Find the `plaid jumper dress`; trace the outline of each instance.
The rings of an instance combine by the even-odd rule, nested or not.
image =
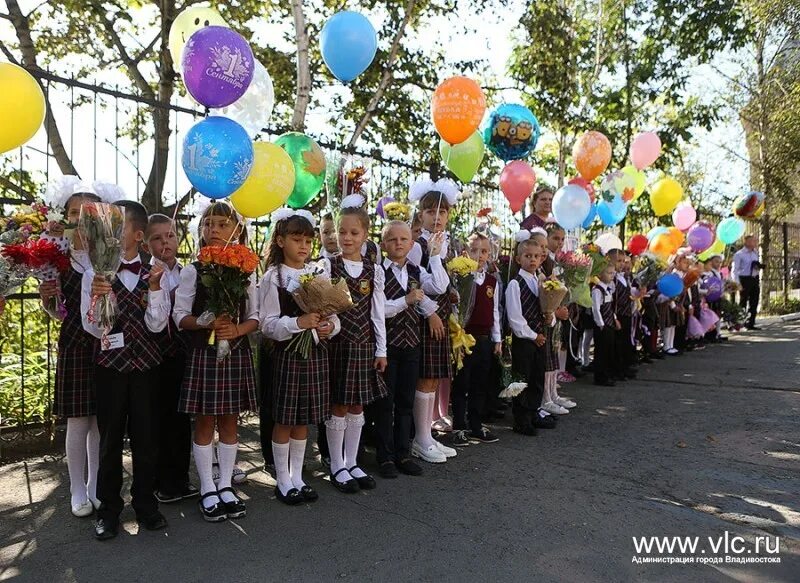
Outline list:
[[[441,318],[445,328],[445,338],[441,340],[432,339],[427,319],[422,319],[421,344],[421,363],[420,378],[427,379],[453,379],[453,364],[451,340],[448,330],[448,322],[452,309],[449,292],[431,297],[437,304],[436,314]],[[428,269],[430,257],[427,240],[420,236],[417,242],[420,246],[422,251],[421,267]]]
[[[186,336],[189,349],[186,368],[178,408],[179,412],[212,416],[238,414],[244,411],[256,411],[257,407],[254,365],[248,336],[243,336],[231,341],[231,353],[221,362],[217,361],[217,348],[215,344],[209,345],[211,330],[186,331]],[[196,317],[206,311],[207,299],[207,291],[198,273],[195,296],[192,308],[192,315]],[[241,302],[239,318],[241,323],[245,313],[245,300]],[[194,263],[196,270],[199,263]]]
[[[331,380],[331,403],[339,405],[366,405],[388,394],[384,378],[374,367],[376,347],[371,311],[376,264],[366,258],[362,259],[362,272],[357,278],[351,277],[345,267],[344,261],[340,255],[331,259],[331,278],[343,278],[347,284],[354,303],[353,307],[339,315],[341,326],[340,332],[331,340],[329,349]]]
[[[323,340],[313,345],[308,359],[304,359],[297,352],[286,350],[290,341],[274,342],[271,355],[273,416],[275,422],[284,425],[297,425],[318,424],[330,416],[329,398],[330,394],[328,340]],[[304,313],[284,286],[280,265],[277,269],[280,316],[301,317]]]
[[[81,289],[82,275],[71,266],[61,278],[61,284],[67,315],[61,324],[58,342],[58,354],[56,368],[54,406],[54,414],[60,417],[83,417],[97,414],[96,408],[94,375],[99,343],[98,339],[83,329],[81,314]]]
[[[544,347],[545,365],[545,371],[550,372],[559,371],[559,366],[556,343],[558,338],[560,338],[560,324],[557,318],[555,324],[556,325],[552,326],[544,325],[544,331],[546,342]],[[554,266],[554,262],[548,257],[543,265],[541,272],[547,277],[552,273]],[[543,267],[546,263],[549,268],[549,272]],[[551,263],[547,264],[548,260]]]

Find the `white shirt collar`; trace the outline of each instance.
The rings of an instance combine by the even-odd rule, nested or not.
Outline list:
[[[329,259],[337,256],[341,253],[337,251],[333,253],[329,252],[323,247],[321,251],[321,257]]]
[[[407,260],[402,266],[387,257],[384,257],[383,264],[384,268],[388,268],[391,267],[398,271],[405,271],[408,264]]]
[[[141,262],[141,258],[140,254],[137,254],[134,258],[130,260],[126,260],[125,257],[121,258],[121,263],[126,264],[130,264],[138,262]]]

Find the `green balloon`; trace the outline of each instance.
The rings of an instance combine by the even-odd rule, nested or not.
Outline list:
[[[326,174],[326,163],[324,154],[319,146],[310,137],[298,132],[288,132],[278,137],[275,142],[288,153],[294,163],[296,179],[294,188],[287,201],[289,206],[296,209],[305,207],[309,202],[315,198],[320,191],[324,183]]]
[[[462,183],[469,183],[474,177],[483,159],[485,148],[483,139],[479,131],[476,131],[464,142],[452,146],[444,140],[440,138],[439,148],[440,154],[448,169],[454,173]]]

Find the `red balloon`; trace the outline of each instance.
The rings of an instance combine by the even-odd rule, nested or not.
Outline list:
[[[570,180],[569,184],[577,185],[584,189],[589,195],[591,202],[594,203],[595,199],[595,191],[594,187],[591,182],[587,181],[584,177],[579,176]]]
[[[634,256],[637,256],[644,252],[649,247],[649,242],[646,236],[642,234],[634,234],[629,240],[627,246],[628,251]]]
[[[528,163],[521,160],[515,160],[506,165],[501,174],[499,180],[500,188],[510,205],[512,212],[517,212],[522,209],[526,200],[533,192],[536,182],[536,177],[532,167]]]

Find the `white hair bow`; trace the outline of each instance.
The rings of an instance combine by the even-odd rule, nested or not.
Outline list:
[[[309,211],[302,209],[297,210],[289,207],[283,207],[273,212],[270,217],[272,222],[275,224],[282,220],[288,219],[294,216],[299,216],[306,219],[311,224],[312,228],[316,228],[316,222],[314,216]]]
[[[85,182],[79,177],[75,175],[64,175],[52,181],[48,184],[43,197],[45,202],[50,206],[56,208],[64,209],[69,198],[77,193],[97,194],[92,184]]]
[[[348,208],[361,208],[365,205],[366,200],[364,196],[359,194],[352,194],[345,197],[341,200],[340,207],[341,209]]]
[[[419,202],[428,192],[439,192],[446,198],[450,206],[454,206],[457,202],[461,192],[456,184],[451,180],[445,178],[434,182],[428,178],[419,180],[410,186],[408,197],[409,201],[414,202]]]
[[[515,234],[515,241],[518,243],[529,240],[531,237],[531,231],[526,229],[522,229]]]

